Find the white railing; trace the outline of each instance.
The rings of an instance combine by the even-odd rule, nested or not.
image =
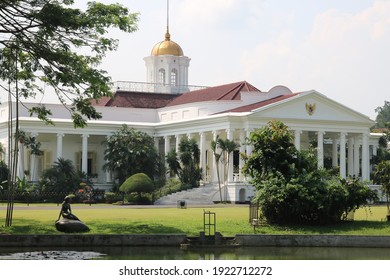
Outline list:
[[[112,90],[114,92],[118,90],[138,92],[161,93],[170,93],[179,94],[185,92],[203,89],[207,88],[206,86],[184,85],[178,85],[178,86],[166,84],[167,85],[156,83],[137,82],[127,81],[117,81],[116,83],[115,81]]]

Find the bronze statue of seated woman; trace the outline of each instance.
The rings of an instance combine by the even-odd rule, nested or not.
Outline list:
[[[69,233],[78,232],[85,232],[89,231],[89,228],[72,213],[70,204],[71,198],[68,196],[66,196],[61,206],[61,210],[58,218],[56,222],[55,221],[55,226],[58,231]]]
[[[62,203],[61,210],[58,219],[59,220],[61,216],[64,218],[72,220],[80,220],[73,214],[72,213],[70,204],[71,198],[70,196],[66,196],[64,199],[64,201]]]

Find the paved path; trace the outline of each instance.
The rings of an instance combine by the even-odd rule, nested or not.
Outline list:
[[[72,209],[83,209],[87,208],[92,209],[105,209],[132,208],[137,209],[158,208],[176,208],[176,205],[123,205],[101,204],[71,204]],[[49,210],[56,209],[60,209],[61,205],[56,206],[54,205],[41,205],[43,204],[38,205],[30,204],[29,206],[26,204],[18,204],[14,206],[14,210],[41,210],[45,209]],[[248,204],[211,204],[209,205],[187,205],[188,208],[212,208],[233,207],[248,207]],[[0,203],[0,210],[7,210],[7,203]]]

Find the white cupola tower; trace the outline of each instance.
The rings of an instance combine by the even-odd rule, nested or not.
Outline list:
[[[147,70],[147,83],[153,84],[153,91],[156,92],[177,94],[188,91],[188,71],[190,59],[184,55],[182,48],[175,42],[171,40],[171,37],[169,31],[169,11],[167,14],[167,30],[165,36],[165,40],[158,43],[153,47],[150,56],[144,58]]]

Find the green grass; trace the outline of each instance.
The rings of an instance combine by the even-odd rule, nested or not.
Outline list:
[[[149,207],[147,208],[103,206],[73,205],[73,212],[90,227],[91,231],[86,234],[186,234],[190,236],[198,236],[200,231],[203,231],[203,208],[190,208],[186,209]],[[362,235],[390,235],[390,223],[382,221],[386,215],[386,206],[374,206],[369,209],[359,209],[355,214],[355,221],[323,226],[296,226],[284,227],[267,225],[256,229],[256,233],[267,234],[339,234]],[[54,223],[58,216],[60,206],[43,204],[38,210],[34,205],[16,205],[13,217],[13,226],[5,228],[5,205],[0,203],[0,234],[61,234],[55,229]],[[254,234],[253,227],[248,223],[249,213],[248,206],[225,205],[205,209],[216,213],[216,230],[220,232],[225,236],[233,236],[237,234]]]

